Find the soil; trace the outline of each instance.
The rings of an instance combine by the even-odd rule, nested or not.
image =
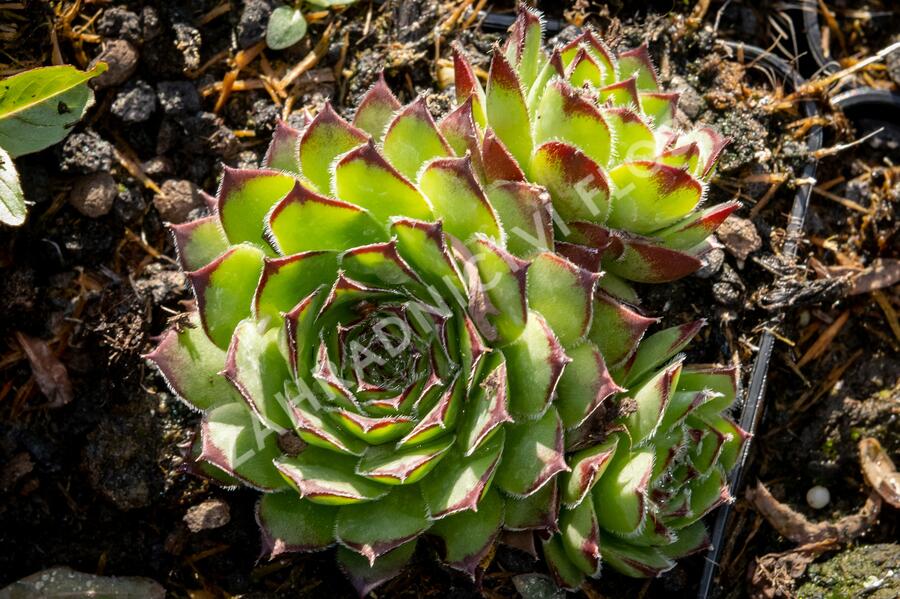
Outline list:
[[[96,90],[96,104],[66,142],[16,161],[31,207],[27,224],[18,230],[0,228],[0,519],[0,587],[45,568],[61,565],[92,574],[149,577],[175,597],[353,596],[328,552],[259,561],[260,544],[254,516],[255,490],[224,490],[186,472],[184,455],[198,417],[176,400],[141,356],[191,299],[163,221],[198,217],[205,209],[198,189],[214,190],[223,165],[256,166],[279,117],[294,123],[329,100],[347,117],[381,70],[403,102],[423,93],[435,114],[450,106],[452,88],[446,87],[449,43],[456,38],[482,68],[503,31],[488,26],[452,27],[436,48],[434,32],[460,2],[431,0],[366,2],[310,22],[309,35],[294,47],[251,62],[239,78],[253,80],[268,67],[282,73],[311,52],[333,17],[338,28],[321,60],[292,86],[292,107],[277,106],[265,90],[234,91],[216,111],[220,83],[236,53],[260,42],[271,1],[0,3],[0,76],[51,62],[54,54],[83,68],[100,55],[113,64]],[[900,188],[896,141],[885,134],[820,158],[816,178],[823,193],[814,193],[796,262],[782,256],[788,213],[809,156],[804,140],[808,126],[780,76],[750,65],[719,42],[733,39],[769,48],[786,22],[774,2],[713,2],[698,23],[689,18],[695,3],[652,3],[636,12],[623,2],[541,2],[561,41],[575,36],[577,25],[593,25],[622,48],[648,42],[664,81],[682,91],[682,119],[708,122],[733,139],[709,191],[709,203],[739,198],[744,204],[720,249],[711,253],[701,273],[673,284],[640,288],[647,313],[666,313],[665,323],[704,317],[710,322],[689,351],[693,361],[742,362],[748,377],[762,329],[778,327],[765,408],[743,480],[763,480],[777,498],[817,521],[857,511],[868,495],[855,450],[859,438],[873,435],[900,464],[900,332],[890,328],[900,304],[897,287],[851,296],[842,273],[900,256],[897,214]],[[723,585],[714,596],[745,597],[744,581],[759,556],[792,548],[739,495],[721,558]],[[887,45],[900,23],[900,12],[874,0],[830,1],[839,30],[831,33],[831,55],[847,64]],[[382,597],[479,596],[478,585],[436,564],[437,547],[421,542],[411,567],[375,593]],[[630,580],[609,571],[583,588],[586,597],[694,596],[705,558],[696,555],[656,580]],[[45,341],[64,366],[74,392],[69,403],[47,402],[15,333]],[[516,549],[500,547],[480,583],[486,596],[517,597],[515,575],[544,571],[540,563]],[[814,95],[828,149],[858,138],[853,124],[830,104],[831,86]],[[800,595],[818,597],[850,568],[813,565]],[[898,512],[885,505],[879,522],[858,543],[888,543],[900,537]],[[840,84],[898,90],[889,67],[863,70]],[[815,484],[828,487],[833,501],[818,512],[805,505],[806,491]],[[495,14],[510,15],[513,2],[491,2]],[[896,545],[870,549],[896,562]],[[796,62],[806,77],[815,73],[805,58]],[[835,322],[842,324],[833,338],[822,338]],[[88,185],[103,172],[103,190]]]

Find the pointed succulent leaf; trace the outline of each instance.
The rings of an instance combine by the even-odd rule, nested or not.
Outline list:
[[[424,97],[420,97],[397,113],[386,131],[383,144],[384,157],[407,179],[414,181],[421,166],[433,158],[453,156],[452,150],[438,129],[425,103]]]
[[[401,108],[401,104],[388,86],[382,71],[379,75],[377,80],[362,98],[353,119],[353,126],[363,131],[372,137],[376,142],[380,143],[387,127],[396,112]]]
[[[327,194],[331,188],[332,174],[332,164],[338,156],[366,142],[367,136],[364,132],[351,125],[336,113],[330,103],[326,103],[304,132],[299,145],[299,158],[303,176],[319,193]]]
[[[302,171],[299,156],[299,145],[302,134],[300,130],[295,129],[279,119],[262,164],[267,168],[282,171],[299,176]]]
[[[695,272],[701,268],[702,262],[694,254],[665,247],[654,238],[645,238],[621,233],[620,238],[623,250],[617,258],[604,260],[603,265],[608,271],[628,280],[647,283],[663,283],[677,280]]]
[[[535,152],[532,162],[532,173],[535,181],[546,187],[553,200],[553,207],[564,221],[580,220],[604,222],[609,211],[610,189],[608,179],[602,168],[582,151],[569,143],[550,141],[539,146]]]
[[[174,224],[170,225],[174,240],[179,261],[182,267],[187,270],[196,270],[209,263],[229,248],[229,243],[217,217],[213,215],[181,224]]]
[[[497,346],[507,345],[518,338],[525,328],[528,314],[526,286],[527,272],[530,264],[514,256],[486,237],[478,237],[470,244],[472,253],[461,260],[470,290],[469,311],[480,332],[488,341]]]
[[[604,474],[616,452],[620,437],[614,435],[609,437],[603,442],[575,453],[569,460],[571,471],[562,477],[562,501],[564,506],[572,508],[581,504]]]
[[[700,153],[699,169],[696,175],[706,180],[712,176],[716,164],[724,148],[730,143],[730,139],[722,136],[713,129],[709,127],[700,127],[685,135],[678,138],[678,145],[697,143]]]
[[[195,293],[204,329],[211,340],[219,347],[223,349],[228,347],[232,333],[239,322],[250,315],[253,296],[263,268],[263,252],[252,245],[241,245],[233,247],[205,267],[187,274]]]
[[[395,239],[388,242],[368,245],[359,245],[345,252],[340,255],[340,266],[348,276],[365,284],[381,286],[416,288],[422,284],[421,279],[402,258],[397,251],[397,243]]]
[[[301,499],[294,491],[263,494],[256,510],[256,518],[263,536],[263,554],[272,559],[286,553],[319,551],[331,547],[334,543],[334,532],[336,508],[317,504]]]
[[[601,558],[599,542],[600,531],[593,503],[589,501],[585,501],[572,508],[562,508],[560,515],[560,535],[565,552],[573,564],[585,574],[593,576],[599,573]]]
[[[631,438],[632,446],[637,446],[641,444],[655,433],[662,419],[670,398],[675,391],[680,374],[682,365],[680,361],[662,370],[638,388],[630,393],[635,401],[637,409],[624,417],[623,422]]]
[[[612,535],[601,534],[601,545],[605,562],[611,567],[625,575],[638,578],[644,578],[655,577],[669,570],[675,566],[675,562],[670,559],[659,549],[652,547],[642,547],[630,544]]]
[[[614,381],[607,368],[602,354],[594,343],[587,341],[565,351],[572,361],[567,364],[558,384],[556,406],[567,431],[579,426],[596,411],[604,401],[612,395],[622,390]]]
[[[397,248],[399,253],[429,285],[433,285],[442,291],[440,295],[447,293],[453,297],[463,297],[464,287],[460,274],[446,244],[441,222],[434,223],[402,218],[392,221],[390,232],[397,240]]]
[[[196,410],[207,410],[217,405],[241,401],[239,397],[229,383],[219,375],[225,364],[225,352],[211,342],[204,332],[197,312],[191,312],[188,318],[188,323],[180,329],[171,328],[164,333],[158,346],[145,357],[154,362],[170,387],[178,397]]]
[[[702,185],[689,174],[681,170],[661,164],[647,161],[638,161],[620,165],[610,171],[609,176],[615,186],[615,190],[609,220],[611,226],[625,229],[639,233],[649,233],[678,221],[695,208],[700,201],[702,193]]]
[[[532,138],[528,112],[519,79],[507,60],[501,52],[494,52],[490,68],[486,96],[486,116],[493,130],[520,165],[527,165],[532,151]]]
[[[256,321],[249,319],[240,323],[235,329],[228,351],[223,372],[224,377],[232,383],[257,417],[269,428],[281,432],[291,427],[291,421],[285,410],[286,399],[284,395],[285,381],[291,379],[286,345],[279,329],[264,330]]]
[[[231,244],[250,243],[269,254],[274,254],[265,235],[265,217],[272,207],[291,191],[296,182],[293,177],[274,171],[237,170],[225,167],[221,184],[217,196],[217,210],[222,228]]]
[[[732,405],[740,391],[740,382],[738,369],[733,366],[709,365],[686,365],[679,382],[679,390],[693,391],[710,390],[718,396],[700,411],[705,414],[718,414]]]
[[[643,316],[602,292],[597,292],[592,323],[588,337],[599,349],[604,358],[609,365],[615,365],[630,356],[637,347],[647,328],[656,321]]]
[[[526,95],[526,103],[528,110],[529,116],[533,119],[539,105],[544,92],[548,84],[554,76],[565,77],[565,69],[560,56],[559,50],[555,48],[551,53],[548,60],[544,62],[539,71],[534,82]]]
[[[379,501],[366,504],[350,505],[342,506],[338,512],[335,531],[338,540],[341,544],[367,558],[372,565],[376,558],[416,538],[430,527],[425,504],[417,487],[413,486],[398,486],[392,488],[389,494]]]
[[[597,63],[586,49],[582,47],[578,51],[574,58],[567,68],[566,75],[567,80],[577,88],[583,87],[586,83],[598,89],[603,86],[603,68]]]
[[[416,446],[405,447],[398,449],[385,445],[369,447],[356,467],[356,472],[362,476],[381,483],[392,485],[412,484],[418,482],[438,464],[453,445],[455,440],[452,436],[424,443]]]
[[[683,220],[655,234],[665,246],[673,249],[686,250],[695,246],[710,236],[722,223],[732,213],[741,206],[739,202],[732,201],[717,205],[702,211],[695,212]]]
[[[552,481],[530,496],[523,498],[512,497],[507,500],[504,526],[506,530],[518,531],[523,530],[536,530],[554,532],[558,529],[558,515],[560,507],[557,480]]]
[[[506,427],[507,431],[505,448],[502,461],[495,477],[495,483],[503,492],[518,498],[528,497],[538,491],[558,474],[569,470],[564,458],[564,441],[562,424],[555,410],[551,407],[540,420],[529,422],[517,423]]]
[[[539,252],[552,249],[554,245],[554,234],[552,222],[552,208],[549,196],[542,187],[516,181],[500,181],[487,188],[488,197],[507,233],[507,249],[516,256],[527,259]]]
[[[284,255],[319,250],[344,250],[363,244],[386,240],[383,226],[375,220],[369,212],[355,205],[321,196],[297,183],[288,195],[276,205],[268,217],[270,233],[276,245]]]
[[[691,143],[686,145],[666,149],[656,157],[656,161],[673,167],[682,169],[692,173],[697,173],[700,157],[700,151],[697,143]],[[678,226],[677,222],[673,227]]]
[[[433,519],[440,519],[453,514],[478,508],[480,500],[487,490],[496,471],[504,445],[504,435],[502,429],[470,455],[463,455],[459,449],[452,450],[446,459],[442,460],[431,474],[423,480],[420,486],[430,514]]]
[[[678,531],[678,539],[673,543],[660,547],[659,551],[668,558],[672,560],[676,560],[699,552],[710,548],[710,540],[706,528],[703,523],[698,521],[686,527],[682,528]]]
[[[497,181],[525,181],[525,176],[520,166],[502,141],[497,137],[492,129],[488,128],[485,132],[479,153],[485,180],[489,183]]]
[[[281,322],[282,318],[281,314],[288,312],[296,305],[297,299],[305,297],[322,285],[330,284],[334,279],[337,266],[337,254],[331,250],[304,252],[277,258],[266,258],[261,278],[255,294],[254,305],[257,318],[269,318],[271,322]]]
[[[374,482],[356,474],[354,470],[356,461],[354,457],[339,454],[315,447],[308,447],[296,456],[281,455],[275,459],[275,466],[284,478],[294,487],[304,500],[324,505],[341,506],[357,503],[373,502],[386,496],[391,488]]]
[[[240,401],[217,406],[206,412],[201,425],[202,450],[201,459],[254,487],[267,491],[280,490],[286,486],[272,462],[281,454],[275,430],[264,428],[252,414],[249,408]]]
[[[438,127],[441,134],[450,146],[457,157],[464,157],[468,152],[472,157],[477,171],[481,169],[480,160],[480,134],[475,123],[473,115],[473,101],[471,95],[466,101],[453,110],[440,120]]]
[[[584,581],[584,572],[572,562],[567,553],[560,535],[555,535],[543,543],[543,555],[556,583],[565,589],[574,591],[578,589]]]
[[[598,91],[599,99],[601,103],[607,103],[632,109],[638,109],[639,105],[639,94],[635,75],[605,86]]]
[[[632,161],[652,159],[656,152],[656,142],[654,134],[649,125],[645,123],[639,114],[630,108],[610,108],[602,112],[613,134],[614,142],[614,153],[619,161]]]
[[[639,89],[652,92],[658,91],[658,81],[656,71],[649,53],[647,46],[644,44],[637,48],[619,53],[617,57],[621,79],[636,74],[637,84]]]
[[[471,97],[473,104],[473,116],[475,121],[479,126],[483,127],[486,121],[485,110],[486,102],[485,93],[470,63],[465,57],[461,46],[455,41],[452,46],[454,65],[456,97],[457,103],[461,104]]]
[[[399,574],[412,559],[416,546],[416,542],[408,542],[379,556],[373,562],[356,552],[344,547],[338,547],[337,552],[338,566],[347,576],[360,597],[365,597],[378,587]]]
[[[563,80],[557,79],[550,83],[537,110],[535,129],[535,143],[541,143],[554,140],[566,142],[577,148],[598,165],[606,166],[612,154],[612,134],[609,126],[598,109]]]
[[[706,477],[696,478],[688,484],[689,496],[689,514],[663,519],[666,524],[675,528],[683,528],[697,521],[716,507],[723,503],[731,500],[727,485],[727,479],[722,468],[717,466]]]
[[[539,419],[551,404],[556,388],[564,369],[570,360],[556,336],[554,330],[540,313],[532,310],[528,316],[525,329],[515,341],[503,348],[508,374],[509,398],[509,409],[516,422]]]
[[[328,414],[323,414],[311,406],[312,400],[292,402],[289,407],[289,413],[294,427],[301,439],[310,445],[340,453],[360,456],[365,451],[366,445],[332,420]],[[313,400],[315,395],[310,394]]]
[[[520,8],[509,37],[506,42],[508,60],[515,65],[519,78],[524,89],[529,89],[536,77],[541,64],[543,26],[541,14],[523,4]]]
[[[657,332],[643,340],[627,367],[626,385],[639,381],[647,374],[673,357],[684,349],[706,323],[705,318],[693,322],[665,329]]]
[[[653,468],[654,453],[652,449],[643,449],[628,453],[627,447],[621,447],[604,474],[594,488],[593,497],[599,522],[603,529],[620,536],[639,534],[645,523],[648,507],[647,491]]]
[[[653,121],[654,126],[659,127],[668,124],[674,120],[678,101],[680,94],[676,93],[642,92],[639,94],[641,111]]]
[[[564,347],[568,347],[584,337],[589,329],[592,318],[595,286],[601,275],[581,268],[554,253],[545,252],[536,256],[532,262],[528,283],[528,298],[529,306],[541,314]]]
[[[466,573],[474,578],[477,569],[482,560],[487,554],[500,531],[503,520],[504,501],[496,490],[488,490],[478,504],[478,511],[470,510],[451,515],[438,521],[430,528],[429,533],[440,537],[443,542],[443,555],[446,562],[453,567]]]
[[[446,158],[433,160],[423,170],[419,179],[420,189],[429,200],[433,208],[434,215],[443,221],[444,231],[467,243],[477,232],[492,238],[497,242],[502,243],[501,224],[475,176],[470,158]]]
[[[432,216],[430,207],[425,199],[411,183],[381,155],[371,141],[345,154],[336,162],[334,170],[334,190],[335,196],[369,210],[379,223],[387,224],[392,216],[404,216],[412,218],[430,220]]]

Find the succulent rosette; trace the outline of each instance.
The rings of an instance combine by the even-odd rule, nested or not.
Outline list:
[[[733,201],[701,210],[707,183],[728,140],[706,125],[685,133],[674,126],[678,94],[662,91],[646,46],[615,53],[590,30],[549,54],[543,48],[541,16],[523,7],[504,46],[494,51],[485,88],[458,46],[454,50],[456,95],[459,106],[443,125],[468,142],[473,156],[479,156],[485,177],[527,181],[544,186],[551,195],[559,241],[588,245],[599,251],[607,275],[602,286],[617,289],[616,279],[638,282],[669,282],[696,271],[711,243],[710,234],[739,205]],[[471,120],[478,126],[478,133],[473,136]]]
[[[736,396],[736,369],[683,365],[682,350],[704,323],[699,322],[644,335],[654,322],[620,299],[625,282],[602,289],[601,248],[560,238],[559,203],[543,185],[527,179],[499,136],[477,119],[477,92],[437,123],[421,98],[403,107],[382,78],[363,97],[351,124],[327,105],[300,130],[279,125],[260,170],[226,169],[209,216],[172,227],[179,260],[193,287],[197,307],[184,323],[167,331],[149,356],[178,397],[203,414],[192,457],[205,474],[231,485],[249,485],[264,492],[256,510],[267,556],[337,547],[338,562],[362,595],[397,573],[410,558],[420,535],[440,538],[446,563],[473,576],[501,534],[522,533],[544,539],[544,554],[561,585],[577,586],[582,576],[599,574],[601,559],[632,576],[654,575],[706,543],[699,518],[727,497],[725,477],[746,435],[721,413]],[[583,160],[569,157],[559,164],[562,173],[581,168]],[[533,15],[524,11],[516,28],[532,31]],[[530,47],[541,39],[530,34],[516,34]],[[502,94],[489,83],[486,99]]]

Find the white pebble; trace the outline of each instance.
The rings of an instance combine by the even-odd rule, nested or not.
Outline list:
[[[830,501],[830,493],[828,489],[822,486],[817,485],[809,489],[806,495],[806,499],[809,506],[815,509],[821,509],[828,505]]]

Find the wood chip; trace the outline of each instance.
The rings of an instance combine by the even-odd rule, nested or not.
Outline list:
[[[849,292],[850,295],[857,295],[867,293],[871,291],[889,287],[900,282],[900,259],[876,259],[870,266],[854,277],[852,286]]]
[[[861,468],[867,483],[887,502],[895,508],[900,508],[900,475],[897,471],[895,466],[877,439],[870,437],[860,440],[859,445]]]
[[[48,398],[49,402],[45,407],[54,408],[64,406],[73,400],[73,392],[66,368],[58,359],[45,341],[31,337],[21,332],[16,332],[16,337],[23,349],[30,363],[34,378],[43,394]]]

